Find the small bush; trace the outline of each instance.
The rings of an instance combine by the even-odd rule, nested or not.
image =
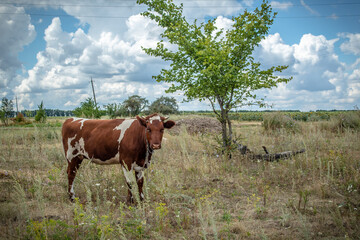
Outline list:
[[[15,122],[19,123],[24,122],[26,121],[23,114],[22,113],[18,113],[15,119]]]
[[[264,118],[262,125],[263,126],[265,131],[273,131],[283,129],[290,132],[297,132],[301,129],[300,128],[299,124],[289,116],[281,113],[269,113],[264,115],[263,120]]]
[[[40,105],[38,105],[39,110],[38,108],[36,115],[35,116],[35,120],[36,122],[45,123],[46,121],[47,116],[45,111],[43,101],[42,101]]]
[[[360,128],[360,112],[359,110],[357,111],[345,112],[338,115],[332,116],[332,117],[329,122],[326,122],[322,123],[321,128],[322,130],[326,130],[334,132],[339,132],[337,131],[344,132],[346,128],[347,129],[351,130],[350,129],[358,131]]]
[[[338,117],[338,123],[340,128],[343,129],[359,129],[360,127],[360,111],[356,111],[352,112],[349,112],[341,114]]]

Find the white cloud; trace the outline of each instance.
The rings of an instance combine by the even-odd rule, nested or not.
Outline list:
[[[97,93],[99,102],[114,100],[120,101],[133,94],[156,96],[164,94],[164,88],[158,83],[155,88],[151,87],[155,82],[151,77],[159,72],[164,63],[146,55],[140,46],[154,47],[159,40],[159,27],[148,19],[137,15],[129,18],[127,22],[128,30],[126,40],[121,39],[119,35],[109,32],[102,32],[98,38],[91,37],[80,28],[70,33],[63,31],[60,19],[55,17],[45,31],[46,50],[37,53],[37,64],[27,72],[28,76],[24,78],[14,91],[25,99],[29,93],[41,93],[41,96],[33,96],[36,101],[41,101],[40,97],[48,96],[52,98],[59,95],[51,93],[62,92],[61,103],[57,102],[57,105],[61,104],[66,107],[74,106],[74,103],[78,104],[88,96],[87,91],[74,95],[74,90],[88,88],[90,76],[94,78],[98,86]],[[22,103],[31,102],[27,100]],[[153,91],[148,91],[149,87]]]
[[[264,64],[264,67],[268,68],[275,65],[288,65],[289,67],[284,73],[284,75],[291,75],[295,78],[288,85],[294,89],[301,90],[318,91],[334,89],[335,87],[329,80],[328,76],[324,75],[327,71],[334,73],[341,71],[344,67],[334,52],[334,43],[339,39],[327,40],[323,35],[316,36],[309,34],[303,35],[298,44],[291,45],[291,46],[284,43],[278,32],[277,34],[270,35],[260,43],[260,47],[256,50],[254,55]]]
[[[300,0],[301,5],[308,10],[311,14],[315,15],[319,15],[319,13],[315,10],[313,10],[310,6],[306,4],[304,0]]]
[[[265,67],[270,67],[274,65],[293,65],[295,61],[294,53],[295,49],[293,46],[285,45],[279,33],[276,33],[272,35],[268,35],[265,39],[261,41],[260,46],[255,52],[255,54],[257,57]]]
[[[206,16],[213,17],[221,15],[226,16],[232,16],[237,14],[241,11],[245,9],[244,5],[248,7],[253,5],[253,1],[249,0],[240,2],[235,0],[229,0],[225,1],[219,0],[206,1],[200,0],[194,0],[192,1],[175,1],[176,4],[180,4],[182,2],[184,6],[184,15],[188,18],[193,19],[195,18],[200,19]]]
[[[272,1],[271,3],[270,1],[270,5],[275,9],[287,10],[288,9],[294,5],[290,2],[284,2]]]
[[[89,82],[91,75],[94,79],[97,99],[100,104],[122,101],[132,94],[138,94],[145,97],[151,101],[163,95],[167,85],[162,83],[157,83],[150,77],[159,73],[167,65],[162,60],[147,56],[140,47],[154,47],[159,40],[159,35],[162,30],[154,22],[139,15],[145,8],[136,6],[135,1],[105,1],[99,0],[90,4],[85,1],[77,2],[85,6],[75,7],[72,0],[64,0],[61,7],[69,14],[80,19],[82,24],[88,24],[89,29],[86,33],[80,28],[70,33],[63,30],[60,19],[55,17],[45,32],[46,49],[38,53],[36,66],[27,71],[26,77],[18,77],[20,84],[15,88],[20,104],[24,108],[35,108],[43,99],[46,107],[73,109],[92,94]],[[279,109],[297,109],[303,104],[302,110],[349,108],[359,101],[360,79],[358,68],[360,59],[350,65],[346,65],[339,60],[335,50],[337,39],[329,39],[321,35],[304,34],[296,44],[290,45],[285,43],[278,32],[263,40],[254,55],[266,67],[277,65],[290,65],[283,75],[295,77],[289,84],[283,84],[270,91],[261,91],[267,96],[270,103],[276,102]],[[250,0],[241,2],[235,1],[205,1],[184,1],[184,14],[191,19],[218,16],[216,23],[217,27],[227,29],[231,27],[232,21],[225,16],[237,14],[246,7],[253,6],[254,2]],[[20,14],[15,16],[28,17],[21,20],[23,24],[13,33],[23,36],[14,42],[16,56],[23,46],[30,41],[35,33],[28,16]],[[359,34],[342,34],[338,36],[347,40],[340,45],[343,52],[359,55]],[[181,109],[209,109],[208,104],[195,101],[191,103],[180,103]],[[293,5],[289,2],[271,1],[273,8],[287,10]],[[0,80],[9,74],[8,68],[0,68]],[[181,101],[182,93],[176,93],[171,95]],[[303,6],[316,13],[302,0]],[[0,21],[0,27],[4,25],[12,22]],[[132,7],[105,7],[109,5],[118,6],[134,6]],[[88,7],[92,4],[105,6],[103,7]],[[233,8],[222,8],[228,4]],[[210,4],[218,7],[207,8]],[[101,18],[95,18],[90,16],[104,16]],[[111,18],[111,16],[119,16],[122,18]],[[0,40],[9,39],[2,36]],[[4,29],[6,33],[12,29]],[[7,45],[1,44],[0,49]],[[23,29],[22,33],[18,29]]]
[[[343,64],[339,61],[337,56],[334,52],[334,43],[339,39],[328,40],[322,35],[316,36],[309,34],[305,34],[301,39],[299,44],[293,45],[294,49],[295,64],[293,66],[293,71],[298,75],[293,77],[299,81],[292,84],[297,89],[303,89],[311,91],[329,90],[335,87],[330,83],[328,78],[323,74],[327,71],[334,72],[338,72],[342,70]]]
[[[0,14],[0,33],[1,31],[0,43],[0,88],[7,87],[10,81],[11,81],[15,78],[16,70],[21,68],[21,64],[17,57],[18,53],[22,51],[23,47],[33,41],[36,33],[34,27],[30,22],[30,17],[25,14],[24,8],[20,7],[16,7],[9,5],[2,5],[0,8],[0,12],[5,13],[9,12],[14,14]]]
[[[223,29],[228,30],[232,28],[232,26],[234,23],[231,19],[221,16],[220,16],[216,19],[215,26],[219,29]]]
[[[260,60],[266,67],[277,65],[287,65],[290,67],[282,74],[287,76],[291,75],[295,78],[287,84],[280,84],[276,89],[259,91],[259,95],[266,95],[268,103],[276,103],[276,109],[296,109],[300,108],[305,111],[320,109],[351,109],[353,105],[360,101],[360,72],[357,66],[360,62],[360,60],[349,66],[339,61],[338,57],[334,52],[334,45],[339,39],[328,40],[322,35],[316,36],[309,34],[303,35],[298,44],[290,45],[285,44],[278,33],[269,36],[261,42],[260,46],[255,52],[255,58]]]
[[[340,49],[345,53],[360,55],[360,33],[352,34],[354,33],[342,33],[344,34],[340,34],[340,36],[348,39],[349,40],[345,42],[340,45]]]

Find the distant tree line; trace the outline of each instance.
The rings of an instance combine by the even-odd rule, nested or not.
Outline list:
[[[47,117],[68,117],[73,116],[91,118],[99,118],[102,116],[108,115],[111,119],[118,117],[131,117],[140,114],[146,115],[157,112],[164,115],[175,114],[197,114],[216,117],[212,110],[186,111],[180,111],[177,102],[175,98],[161,96],[149,105],[149,101],[144,98],[137,95],[134,95],[129,97],[121,103],[111,103],[104,105],[102,109],[96,106],[92,98],[89,98],[80,104],[81,105],[73,110],[45,109],[42,101],[36,110],[23,110],[18,112],[14,111],[14,105],[13,101],[6,98],[7,97],[2,98],[0,108],[0,120],[4,125],[8,125],[10,121],[19,122],[25,121],[25,117],[27,118],[34,117],[36,122],[45,122]],[[318,110],[306,112],[301,112],[298,110],[264,110],[260,111],[246,110],[236,110],[230,111],[230,117],[232,120],[255,121],[262,121],[262,113],[271,112],[284,112],[291,115],[294,120],[309,121],[318,119],[321,120],[329,120],[332,112],[336,114],[337,112],[356,111],[360,109],[356,106],[354,106],[354,110]]]
[[[102,110],[97,106],[92,98],[88,98],[77,107],[73,112],[74,115],[78,117],[95,118],[99,118],[104,115],[108,115],[111,119],[118,117],[130,117],[135,116],[139,114],[143,114],[145,115],[156,112],[165,115],[178,113],[178,105],[176,99],[172,97],[168,97],[162,96],[158,98],[150,104],[148,100],[138,95],[132,95],[125,100],[121,103],[111,103],[104,105]]]
[[[23,110],[18,112],[14,111],[14,106],[13,101],[8,99],[4,96],[1,101],[0,112],[0,118],[1,122],[5,125],[9,125],[9,121],[11,120],[15,122],[24,122],[26,117],[31,118],[29,117],[34,117],[36,122],[40,122],[42,123],[46,122],[46,118],[49,116],[73,116],[73,115],[72,111],[63,110],[55,109],[46,109],[45,110],[43,101],[38,105],[38,109],[36,110]]]
[[[25,117],[29,118],[34,117],[36,122],[45,122],[47,117],[66,117],[73,116],[91,118],[99,118],[102,116],[107,115],[111,118],[122,117],[131,117],[139,114],[143,114],[145,115],[156,112],[165,115],[178,113],[179,108],[175,98],[162,96],[160,97],[150,104],[148,100],[138,95],[132,95],[121,103],[111,103],[103,105],[103,109],[96,105],[92,98],[88,98],[83,102],[81,102],[80,106],[72,110],[46,109],[42,100],[37,110],[22,110],[17,113],[14,109],[14,105],[13,101],[8,99],[5,97],[1,99],[0,114],[0,119],[4,125],[8,125],[10,119],[14,121],[19,121]]]

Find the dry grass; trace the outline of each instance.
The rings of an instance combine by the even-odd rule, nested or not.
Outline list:
[[[100,166],[84,162],[75,181],[75,188],[79,201],[71,204],[67,197],[66,163],[61,146],[60,128],[45,127],[16,129],[0,128],[0,235],[0,239],[204,239],[332,239],[358,238],[360,234],[360,159],[359,132],[347,130],[343,132],[328,131],[321,127],[321,123],[300,123],[301,131],[294,133],[284,131],[264,132],[259,124],[245,124],[235,122],[236,130],[241,137],[242,143],[249,146],[254,152],[261,152],[264,144],[270,152],[275,152],[305,148],[307,152],[294,158],[275,163],[254,162],[234,153],[231,160],[220,157],[215,150],[213,137],[204,135],[189,135],[183,128],[179,135],[166,134],[162,149],[154,154],[151,167],[145,171],[146,183],[145,187],[146,201],[135,206],[124,205],[127,192],[125,181],[119,166]]]

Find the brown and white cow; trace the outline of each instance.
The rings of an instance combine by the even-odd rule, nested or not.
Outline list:
[[[142,191],[143,181],[143,170],[149,166],[153,150],[160,149],[164,130],[164,128],[172,128],[176,123],[157,114],[153,114],[144,118],[138,116],[132,119],[95,120],[91,119],[73,118],[67,119],[64,123],[62,129],[63,146],[68,164],[67,172],[68,176],[68,191],[70,199],[74,200],[75,196],[74,189],[74,180],[77,171],[84,158],[98,164],[121,164],[128,185],[131,189],[131,179],[129,174],[133,174],[134,169],[141,201],[144,196]],[[133,202],[133,198],[129,188],[127,200],[129,202]]]

